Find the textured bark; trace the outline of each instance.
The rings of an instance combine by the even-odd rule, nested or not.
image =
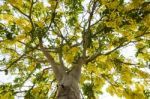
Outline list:
[[[40,41],[39,43],[41,50],[43,53],[47,58],[47,59],[51,66],[57,80],[59,84],[57,85],[59,85],[58,88],[58,93],[56,99],[81,99],[80,96],[80,92],[79,87],[78,85],[81,73],[81,68],[84,63],[83,57],[82,59],[81,56],[76,63],[72,64],[72,68],[73,67],[71,71],[67,71],[67,73],[63,65],[58,63],[56,63],[56,61],[54,59],[43,46],[42,41],[42,39],[38,40]]]
[[[64,74],[62,77],[61,81],[59,83],[57,98],[55,99],[81,99],[80,97],[80,93],[79,86],[78,86],[80,78],[81,72],[81,68],[84,62],[82,58],[80,58],[76,64],[72,64],[73,68],[70,72]]]
[[[72,77],[71,73],[66,74],[68,73],[66,73],[63,77],[61,81],[62,82],[59,82],[58,90],[58,94],[56,99],[81,99],[80,96],[80,92],[78,84],[79,81],[73,76]]]
[[[62,65],[61,67],[59,64],[55,62],[54,58],[47,52],[49,51],[45,51],[47,50],[43,47],[43,43],[41,39],[39,41],[39,45],[41,50],[46,57],[51,66],[57,80],[60,81],[61,81],[62,77],[63,74],[64,76],[65,71]]]

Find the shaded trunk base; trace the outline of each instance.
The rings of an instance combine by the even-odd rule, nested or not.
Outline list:
[[[80,99],[80,93],[77,91],[71,88],[64,87],[60,89],[58,93],[58,95],[56,99]]]
[[[63,78],[61,82],[59,82],[58,91],[57,98],[55,99],[81,99],[80,96],[80,92],[78,84],[78,81],[74,79],[74,77],[69,75],[68,73],[67,75],[63,76]]]

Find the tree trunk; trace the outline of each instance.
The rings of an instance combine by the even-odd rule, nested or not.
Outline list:
[[[80,82],[72,75],[70,74],[72,73],[65,73],[67,74],[63,75],[63,77],[61,81],[59,82],[58,91],[57,98],[55,99],[81,99],[80,96],[80,92],[78,84]]]
[[[58,85],[58,93],[56,99],[81,99],[80,97],[80,93],[79,86],[78,86],[81,73],[81,69],[82,65],[86,62],[84,62],[84,58],[80,57],[78,59],[76,63],[72,64],[72,68],[73,67],[71,71],[69,72],[65,72],[67,71],[63,68],[64,66],[57,63],[54,59],[43,46],[43,44],[42,39],[39,39],[39,44],[40,48],[43,53],[47,58],[47,59],[51,66],[57,80],[59,84]]]

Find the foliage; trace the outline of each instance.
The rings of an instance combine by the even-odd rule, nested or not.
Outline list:
[[[150,64],[150,17],[150,2],[147,0],[132,0],[129,2],[124,2],[127,0],[54,0],[4,0],[0,7],[0,52],[1,56],[0,65],[0,71],[9,74],[16,75],[16,77],[13,84],[0,84],[0,98],[5,99],[14,99],[14,97],[21,93],[26,99],[37,99],[37,97],[40,99],[54,98],[56,93],[53,89],[56,87],[56,80],[53,74],[52,69],[41,50],[39,46],[39,43],[42,38],[45,48],[58,64],[64,65],[68,72],[74,68],[72,64],[76,63],[81,56],[84,60],[84,64],[82,68],[82,73],[80,81],[81,88],[83,93],[87,98],[92,99],[96,98],[100,94],[102,94],[102,89],[105,84],[108,84],[107,92],[112,95],[116,95],[120,97],[124,97],[127,99],[146,99],[147,95],[145,90],[150,84],[150,74],[143,70]],[[120,50],[131,44],[136,47],[136,52],[135,56],[136,62],[122,55]],[[32,86],[26,86],[26,82],[30,82]],[[24,91],[23,87],[27,87]]]

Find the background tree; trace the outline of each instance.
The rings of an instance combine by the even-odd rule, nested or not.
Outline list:
[[[98,99],[98,97],[102,92],[103,86],[107,84],[107,92],[113,95],[115,94],[120,97],[124,97],[127,99],[146,99],[148,96],[146,91],[150,85],[150,75],[144,70],[148,70],[148,67],[150,59],[150,17],[150,2],[147,0],[132,0],[128,3],[123,0],[4,0],[0,7],[0,51],[1,55],[0,66],[0,71],[9,74],[16,75],[13,83],[0,84],[0,99],[13,99],[14,96],[21,95],[26,99],[55,99],[53,98],[62,99],[80,99],[82,95],[86,99]],[[136,48],[135,61],[125,57],[121,54],[121,50],[120,50],[131,44]],[[30,87],[26,85],[30,83]]]

